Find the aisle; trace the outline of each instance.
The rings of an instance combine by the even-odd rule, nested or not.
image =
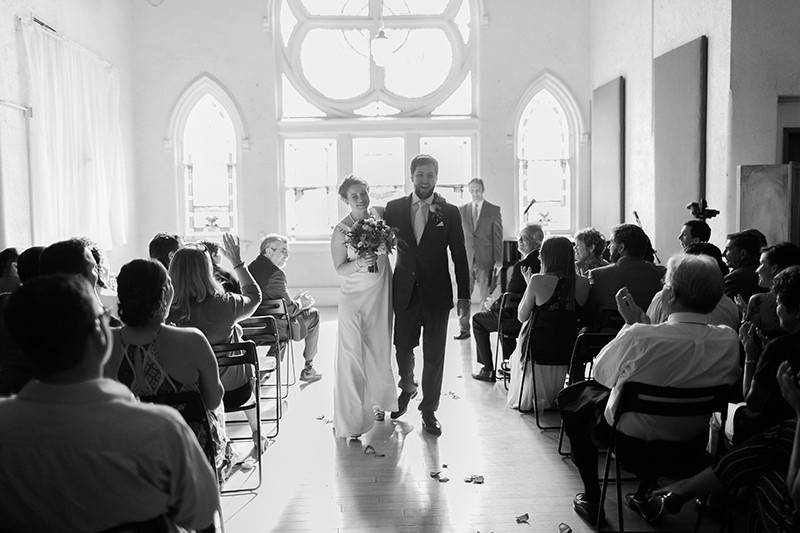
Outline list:
[[[408,412],[395,423],[388,416],[359,441],[335,440],[332,430],[332,378],[336,331],[335,308],[322,308],[318,368],[325,376],[320,382],[292,388],[280,434],[264,455],[265,479],[259,493],[222,497],[227,533],[324,531],[329,532],[543,532],[556,533],[560,522],[568,523],[575,533],[593,531],[572,512],[572,497],[583,488],[573,464],[556,453],[558,431],[540,432],[534,425],[533,417],[505,408],[505,388],[471,379],[472,341],[454,341],[449,334],[441,407],[437,414],[443,426],[443,435],[437,439],[422,432],[417,399],[412,401]],[[694,515],[690,512],[678,522],[665,520],[664,526],[689,528]],[[626,511],[626,528],[649,528]],[[478,474],[486,479],[482,486],[465,482],[463,478]],[[526,513],[530,516],[529,524],[517,524],[515,518]],[[439,482],[429,474],[438,470],[449,482]],[[374,447],[376,455],[363,453],[367,445]],[[458,328],[454,316],[449,324],[452,331]]]

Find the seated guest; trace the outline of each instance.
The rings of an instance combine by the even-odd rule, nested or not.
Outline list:
[[[80,239],[90,251],[94,259],[97,266],[97,280],[96,291],[102,305],[111,311],[111,315],[115,317],[118,316],[117,306],[118,302],[117,294],[111,289],[110,285],[108,265],[107,259],[104,253],[100,248],[98,244],[85,237],[81,237]]]
[[[670,387],[707,387],[732,384],[740,374],[738,341],[735,331],[725,326],[710,325],[706,315],[714,309],[723,293],[722,275],[711,257],[679,254],[670,258],[666,272],[664,298],[672,311],[666,323],[653,325],[647,324],[626,325],[599,354],[593,368],[593,376],[600,386],[610,389],[610,395],[599,395],[595,404],[583,409],[571,410],[569,405],[561,405],[565,431],[570,439],[573,459],[584,483],[584,492],[577,495],[573,503],[575,511],[584,519],[594,523],[598,517],[600,489],[597,474],[598,442],[608,437],[608,428],[612,423],[621,387],[627,381]],[[628,458],[635,460],[638,453],[663,455],[665,461],[680,457],[688,444],[704,449],[709,422],[708,417],[665,417],[627,413],[618,422],[617,429],[622,435]],[[617,295],[621,315],[625,317],[634,299],[624,287]],[[639,490],[632,499],[642,502],[652,480],[642,480]],[[606,416],[598,418],[595,412],[603,408]]]
[[[16,248],[11,247],[5,249],[0,252],[0,294],[13,292],[19,286],[20,282],[17,271],[17,262],[19,254]]]
[[[170,262],[174,254],[183,244],[181,237],[176,234],[157,233],[149,243],[149,257],[158,260],[167,269],[169,269]]]
[[[713,325],[725,325],[737,331],[739,327],[739,314],[735,303],[728,296],[723,296],[713,311],[708,316],[709,323]],[[663,289],[655,294],[646,314],[642,313],[638,320],[633,320],[629,323],[638,322],[655,324],[665,322],[670,314],[669,307],[663,304]],[[727,271],[727,267],[722,260],[721,251],[715,245],[708,243],[695,243],[688,246],[685,251],[688,255],[705,255],[714,258],[723,276]],[[632,307],[632,316],[635,316],[635,302]]]
[[[682,227],[681,231],[677,237],[684,251],[692,244],[699,243],[706,243],[710,240],[711,230],[707,223],[703,220],[688,220]]]
[[[776,377],[777,370],[782,362],[787,361],[795,368],[800,369],[800,266],[791,266],[781,271],[773,280],[772,287],[777,303],[777,313],[781,329],[789,333],[777,337],[767,344],[762,353],[747,346],[744,368],[744,384],[745,406],[737,410],[734,419],[734,443],[742,442],[759,431],[776,424],[792,416],[793,412],[789,405],[782,399]]]
[[[796,421],[789,470],[787,476],[787,486],[789,494],[793,501],[795,510],[800,509],[800,372],[786,361],[779,366],[778,379],[783,397],[792,407],[795,413],[795,417]],[[795,518],[799,518],[795,513]]]
[[[314,300],[307,291],[300,292],[294,299],[289,296],[286,276],[283,270],[289,257],[289,245],[286,236],[271,234],[265,237],[260,246],[260,254],[250,263],[249,268],[261,290],[264,300],[283,299],[287,307],[287,311],[291,318],[294,340],[305,340],[303,355],[306,364],[298,379],[307,382],[315,382],[323,376],[314,369],[313,360],[316,355],[319,333],[319,314],[317,309],[313,307]],[[288,324],[284,321],[278,321],[282,339],[288,339]],[[262,314],[257,309],[255,315]]]
[[[215,476],[192,432],[173,408],[139,403],[123,384],[101,377],[112,343],[107,315],[96,301],[93,288],[80,275],[41,276],[23,284],[10,298],[5,315],[12,338],[35,364],[36,379],[27,384],[17,396],[0,401],[0,514],[4,531],[106,531],[164,516],[179,527],[200,529],[209,525],[218,506],[218,488]],[[40,324],[43,308],[60,319],[49,322],[45,335]]]
[[[224,254],[219,244],[211,241],[200,241],[205,247],[211,258],[214,276],[220,284],[225,292],[233,292],[241,295],[241,288],[234,274],[229,270],[223,266]]]
[[[493,358],[491,351],[489,333],[497,331],[497,324],[500,311],[500,300],[493,301],[489,309],[474,314],[472,318],[472,327],[476,345],[477,359],[482,366],[481,370],[477,373],[472,374],[474,379],[492,382],[496,380]],[[505,291],[521,296],[525,291],[527,285],[521,269],[525,266],[535,273],[540,271],[539,250],[544,236],[541,226],[537,224],[527,224],[520,232],[517,239],[519,252],[523,258],[512,266],[512,273]],[[501,327],[507,335],[501,339],[503,359],[507,359],[516,347],[516,337],[519,333],[521,325],[516,316],[516,308],[509,308],[504,311]]]
[[[33,377],[33,367],[30,359],[25,356],[20,349],[11,339],[3,316],[3,311],[11,293],[0,294],[0,396],[4,396],[18,393],[21,389]],[[17,261],[17,271],[20,282],[25,283],[37,275],[39,270],[39,258],[45,247],[31,247],[21,253]]]
[[[724,279],[725,294],[736,301],[737,296],[747,302],[753,294],[764,292],[758,285],[758,276],[756,272],[761,248],[759,238],[750,231],[728,234],[723,256],[731,271]]]
[[[214,442],[218,451],[221,451],[223,439],[220,424],[221,417],[214,414],[214,410],[220,405],[223,393],[214,353],[202,332],[193,328],[179,328],[163,323],[172,303],[174,291],[164,266],[154,260],[136,259],[123,266],[118,276],[119,311],[123,326],[113,329],[113,350],[104,371],[105,376],[117,379],[139,397],[145,397],[189,391],[199,392],[210,415]]]
[[[751,296],[744,314],[744,322],[748,328],[753,330],[751,336],[757,339],[762,336],[767,339],[772,339],[784,333],[780,325],[776,310],[777,305],[774,290],[766,293],[758,293]],[[800,247],[792,243],[784,242],[761,249],[759,265],[756,270],[759,286],[768,290],[772,288],[774,277],[780,272],[789,266],[800,265]]]
[[[101,306],[103,303],[98,292],[98,265],[90,249],[85,240],[74,238],[68,240],[57,242],[45,248],[40,255],[39,274],[46,275],[60,273],[81,275],[88,281],[93,288]],[[110,317],[110,322],[113,327],[122,325],[113,313]]]
[[[535,273],[523,266],[523,274],[529,282],[517,311],[518,320],[525,323],[520,334],[519,348],[511,356],[511,380],[507,397],[507,406],[529,411],[534,404],[532,363],[536,365],[537,403],[540,408],[549,408],[554,402],[556,395],[563,385],[578,327],[577,309],[587,301],[590,287],[586,278],[576,275],[573,245],[566,237],[550,237],[542,244],[540,256],[542,268],[540,273]],[[527,377],[523,383],[523,373]],[[528,394],[520,394],[521,390]]]
[[[626,287],[636,304],[642,309],[647,309],[655,293],[661,289],[664,267],[644,260],[645,255],[652,251],[648,237],[640,227],[632,224],[623,224],[613,227],[610,246],[612,264],[598,268],[589,271],[588,277],[591,288],[588,305],[589,321],[596,328],[602,327],[603,314],[615,314],[617,309],[615,295],[621,288]]]
[[[225,292],[214,277],[211,260],[204,246],[187,245],[175,253],[170,264],[169,274],[174,288],[174,297],[167,321],[181,327],[198,328],[211,345],[241,342],[241,329],[236,322],[252,315],[261,301],[261,292],[241,258],[238,238],[226,233],[223,237],[223,249],[233,265],[242,289],[242,294]],[[246,403],[251,398],[255,377],[249,364],[222,368],[219,374],[225,391],[222,401],[226,409],[236,408]],[[258,421],[254,410],[245,411],[255,439]],[[266,445],[265,439],[261,444],[263,449]]]
[[[577,232],[574,237],[574,245],[576,261],[576,270],[579,276],[587,277],[589,270],[610,264],[601,257],[606,247],[606,241],[604,236],[597,229],[589,227]]]

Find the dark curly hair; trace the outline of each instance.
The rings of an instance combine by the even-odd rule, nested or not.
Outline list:
[[[589,227],[581,230],[576,233],[574,238],[583,242],[587,249],[591,249],[593,255],[600,257],[605,249],[606,247],[606,240],[602,233],[593,227]]]
[[[761,253],[765,254],[765,258],[768,264],[774,267],[776,273],[790,266],[796,265],[800,265],[800,247],[790,242],[782,242],[771,246],[765,247],[761,249]]]
[[[777,274],[773,281],[773,285],[772,289],[776,296],[777,301],[785,307],[791,312],[797,312],[800,308],[800,266],[795,265],[786,268]]]
[[[117,276],[117,290],[119,302],[118,308],[119,316],[123,323],[133,327],[147,325],[153,318],[164,319],[168,309],[163,299],[163,295],[169,279],[166,270],[160,262],[156,260],[135,259],[124,265]]]

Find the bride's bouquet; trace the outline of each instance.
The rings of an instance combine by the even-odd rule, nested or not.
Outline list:
[[[346,234],[345,243],[351,246],[356,252],[359,257],[363,257],[369,253],[373,253],[377,255],[386,255],[390,253],[395,249],[397,242],[397,238],[393,229],[383,220],[378,220],[373,217],[369,217],[357,221]],[[377,265],[370,265],[368,271],[373,273],[378,271]]]

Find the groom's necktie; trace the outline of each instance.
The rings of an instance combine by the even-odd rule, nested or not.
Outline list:
[[[427,221],[426,216],[428,209],[428,204],[420,199],[417,203],[417,208],[414,219],[413,226],[415,237],[418,245],[420,241]]]
[[[477,202],[472,204],[473,208],[473,227],[474,229],[477,225],[478,218],[479,214],[478,210],[478,206]]]

